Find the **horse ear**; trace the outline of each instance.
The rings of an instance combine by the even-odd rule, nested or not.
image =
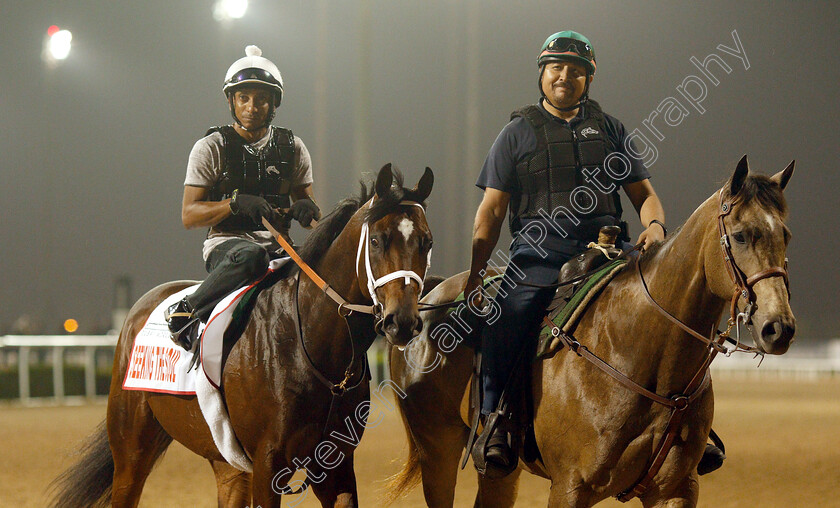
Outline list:
[[[730,181],[730,196],[736,196],[741,189],[748,175],[749,171],[747,159],[747,155],[745,154],[738,163],[735,171]]]
[[[793,173],[795,164],[795,160],[792,160],[786,168],[782,171],[772,176],[771,180],[779,184],[783,191]]]
[[[378,198],[387,195],[388,191],[389,191],[393,181],[392,167],[391,163],[386,163],[380,170],[377,177],[375,185],[375,192]]]
[[[417,194],[417,196],[420,201],[424,201],[430,194],[432,190],[434,182],[434,176],[432,170],[428,167],[426,167],[423,175],[418,182],[414,190]]]

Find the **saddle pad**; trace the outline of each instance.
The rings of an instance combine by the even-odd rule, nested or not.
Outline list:
[[[176,302],[195,291],[199,285],[195,285],[173,294],[166,298],[153,310],[142,329],[138,332],[134,340],[122,389],[177,394],[195,394],[194,371],[189,371],[188,367],[192,360],[193,354],[177,345],[171,340],[167,324],[163,316],[164,310]],[[203,330],[202,324],[199,330]]]
[[[580,285],[566,304],[550,312],[549,317],[553,323],[567,333],[574,326],[589,304],[623,267],[627,263],[627,259],[619,259],[605,265]],[[540,332],[536,355],[536,359],[543,359],[555,353],[557,348],[549,327],[545,325]]]
[[[163,316],[165,310],[170,306],[196,290],[198,284],[184,289],[164,299],[152,312],[143,327],[135,337],[122,389],[186,395],[195,395],[195,378],[199,369],[188,370],[193,358],[193,353],[185,350],[171,340],[167,324]],[[272,260],[265,275],[251,285],[239,289],[230,294],[216,306],[206,326],[201,324],[198,332],[200,337],[203,373],[217,389],[221,382],[223,339],[226,330],[230,324],[239,298],[269,275],[287,263],[290,258],[286,257]]]

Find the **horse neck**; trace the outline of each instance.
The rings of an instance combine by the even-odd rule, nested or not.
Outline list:
[[[716,215],[717,211],[717,193],[698,207],[678,233],[673,236],[652,258],[642,263],[642,269],[651,295],[665,310],[702,335],[708,337],[718,324],[726,302],[713,294],[709,287],[706,271],[708,256],[721,255],[717,243]],[[655,309],[640,293],[636,299],[638,308],[633,318],[638,322],[645,323],[645,336],[636,338],[636,347],[644,348],[644,358],[657,359],[650,363],[665,390],[678,390],[683,389],[705,359],[705,345],[668,320]],[[636,274],[631,281],[642,291]]]
[[[334,372],[333,380],[338,381],[335,375],[342,374],[354,354],[356,358],[363,354],[374,328],[371,322],[370,330],[361,330],[351,336],[346,320],[338,314],[338,305],[330,298],[307,276],[301,274],[299,301],[301,324],[308,352],[315,362],[325,373]],[[317,274],[349,303],[370,303],[362,294],[357,278],[355,262],[360,233],[361,218],[357,215],[352,218],[322,257],[313,267]],[[354,314],[351,318],[351,324],[358,326],[360,320]],[[362,343],[351,343],[362,338]]]

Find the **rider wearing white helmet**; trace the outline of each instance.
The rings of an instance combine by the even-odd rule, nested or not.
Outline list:
[[[303,142],[288,129],[270,125],[283,98],[284,84],[277,66],[263,56],[258,46],[248,46],[244,57],[233,63],[226,73],[223,88],[233,119],[233,124],[209,129],[204,137],[196,142],[189,157],[182,204],[182,222],[186,228],[210,227],[203,250],[208,277],[193,294],[171,306],[165,314],[173,340],[186,349],[192,349],[199,321],[206,322],[216,304],[230,292],[253,281],[266,271],[269,260],[280,255],[281,247],[261,223],[263,216],[287,231],[292,218],[309,228],[313,219],[320,219],[320,210],[312,198],[312,174],[310,156]],[[278,211],[289,209],[284,215]]]

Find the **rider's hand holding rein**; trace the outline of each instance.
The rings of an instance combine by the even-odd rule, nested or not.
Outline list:
[[[319,220],[321,217],[321,213],[319,208],[315,202],[309,197],[296,200],[287,211],[287,215],[296,220],[305,228],[309,228],[313,220]]]
[[[641,232],[635,245],[643,244],[642,250],[646,250],[656,242],[664,241],[665,235],[664,227],[658,222],[652,222],[648,228]]]
[[[656,242],[664,241],[666,233],[665,226],[665,213],[660,201],[648,179],[627,184],[622,187],[639,215],[641,223],[647,227],[639,236],[636,244],[643,244],[642,250],[646,250]]]
[[[275,213],[270,204],[263,197],[247,194],[240,194],[235,190],[229,204],[232,215],[242,215],[248,217],[256,224],[261,224],[261,219],[264,217],[270,220],[274,217]]]

